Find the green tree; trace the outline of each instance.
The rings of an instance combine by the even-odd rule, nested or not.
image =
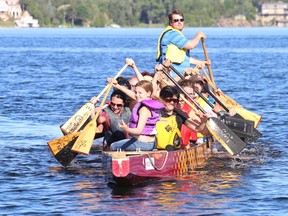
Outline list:
[[[132,26],[158,24],[158,25],[167,24],[167,14],[173,9],[178,9],[184,11],[186,25],[193,26],[208,26],[217,25],[217,21],[222,17],[231,18],[239,14],[243,14],[248,20],[253,20],[257,12],[259,0],[108,0],[34,0],[20,0],[23,9],[28,11],[34,18],[38,19],[41,26],[57,26],[60,24],[75,26],[106,26],[115,23],[124,26]],[[276,2],[272,0],[266,0],[266,2]],[[288,0],[281,0],[287,4]]]

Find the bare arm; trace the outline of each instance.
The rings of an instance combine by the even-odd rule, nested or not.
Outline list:
[[[210,133],[207,128],[206,126],[207,118],[204,114],[202,118],[201,117],[201,122],[199,123],[197,123],[190,118],[187,119],[184,124],[186,125],[184,126],[186,126],[192,130],[194,130],[201,133],[205,135],[209,135]]]
[[[189,50],[195,48],[198,44],[202,37],[205,38],[206,38],[206,35],[202,32],[197,32],[196,36],[192,39],[188,41],[188,42],[183,48],[187,50]]]
[[[94,110],[94,112],[92,112],[90,117],[91,119],[92,120],[97,121],[97,125],[96,132],[95,134],[100,133],[102,133],[104,129],[103,123],[104,124],[106,122],[106,118],[100,114],[99,115],[97,119],[95,120],[94,118],[96,117],[95,113],[100,112],[101,112],[100,107],[96,107]]]
[[[163,67],[161,64],[161,69],[160,71],[158,67],[157,67],[158,69],[157,70],[155,66],[155,72],[154,76],[152,80],[153,90],[153,94],[152,94],[154,98],[159,98],[159,96],[161,89],[162,88],[167,85],[167,84],[163,82],[168,82],[166,77],[164,73],[163,75],[162,68],[163,70],[162,66]]]
[[[194,58],[190,57],[190,64],[199,65],[205,64],[204,65],[205,67],[206,61],[199,60]]]
[[[117,84],[113,86],[117,89],[118,89],[124,93],[129,97],[133,99],[134,100],[136,100],[135,96],[135,92],[131,90],[129,90],[129,89],[118,84]]]
[[[136,100],[135,96],[135,92],[131,90],[130,90],[127,88],[118,84],[116,80],[112,78],[108,78],[107,81],[108,79],[108,83],[113,82],[113,87],[120,90],[121,91],[131,98],[135,100]]]
[[[138,69],[133,59],[129,58],[126,58],[126,64],[132,68],[133,69],[136,76],[139,81],[144,80],[143,76],[139,70]]]
[[[210,61],[208,62],[209,61],[200,60],[190,57],[190,64],[192,64],[196,65],[197,68],[203,68],[207,65],[210,65]]]

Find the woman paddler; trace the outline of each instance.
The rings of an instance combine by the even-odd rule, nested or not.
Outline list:
[[[113,150],[124,150],[133,151],[138,150],[147,151],[155,149],[155,136],[157,133],[156,128],[156,124],[160,117],[159,111],[165,108],[163,104],[156,100],[152,99],[153,88],[151,82],[146,80],[142,80],[137,83],[135,87],[135,92],[132,93],[135,95],[131,95],[131,92],[116,85],[113,86],[123,91],[132,97],[137,101],[132,111],[132,117],[131,115],[129,126],[123,121],[119,124],[121,128],[125,131],[130,134],[131,138],[122,140],[112,143],[110,149]]]
[[[112,143],[119,140],[125,139],[129,137],[127,133],[119,126],[119,122],[123,121],[127,123],[129,122],[131,116],[131,112],[128,106],[125,105],[127,101],[127,97],[126,94],[119,90],[114,90],[111,95],[108,107],[104,108],[102,112],[100,114],[97,120],[97,134],[100,134],[99,133],[104,135],[103,144],[103,150],[108,150],[110,147],[111,143]],[[93,112],[92,117],[95,115]]]

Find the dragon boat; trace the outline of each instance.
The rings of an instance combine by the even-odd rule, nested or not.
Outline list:
[[[172,178],[177,176],[186,175],[190,172],[206,165],[209,158],[216,156],[208,150],[210,144],[200,144],[187,149],[181,149],[173,151],[160,150],[150,151],[101,151],[103,169],[109,181],[121,185],[133,185],[160,178]],[[247,110],[220,91],[220,101],[208,88],[207,92],[223,109],[223,113],[215,117],[208,118],[206,126],[213,137],[213,140],[218,142],[232,156],[238,155],[247,145],[246,140],[256,141],[262,135],[256,128],[261,120],[262,116]],[[65,136],[47,142],[48,145],[54,157],[66,168],[79,153],[85,155],[89,154],[94,139],[97,126],[95,119],[99,116],[100,111],[96,112],[94,119],[90,120],[89,118],[92,112],[93,105],[89,102],[83,106],[65,123],[60,127]],[[196,101],[178,84],[165,69],[163,72],[185,96],[193,102],[203,114],[207,113]],[[112,85],[110,82],[96,98],[100,98],[105,93],[98,110],[104,109],[103,108]],[[209,84],[213,89],[217,89],[215,85],[209,78],[204,69],[202,69]],[[121,70],[115,75],[114,80],[126,69],[127,65],[126,63]],[[230,108],[234,109],[235,115],[230,116]],[[178,71],[171,67],[174,72],[178,74]],[[210,74],[212,74],[211,68],[208,67]],[[201,97],[201,93],[196,93]],[[179,74],[180,79],[183,75]]]
[[[207,144],[202,144],[186,149],[181,149],[174,151],[159,150],[151,151],[132,151],[102,152],[102,161],[103,169],[109,182],[119,185],[133,185],[161,178],[169,178],[189,174],[189,172],[194,170],[203,166],[212,154]]]

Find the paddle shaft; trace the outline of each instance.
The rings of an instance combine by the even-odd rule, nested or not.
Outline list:
[[[229,109],[218,99],[214,93],[209,90],[209,88],[207,88],[204,84],[203,86],[205,90],[206,90],[208,94],[212,96],[215,101],[228,113],[229,113]],[[197,90],[195,88],[194,90],[197,94],[199,96],[212,108],[216,107],[214,106],[216,105],[214,105],[202,94]],[[183,80],[185,79],[184,76],[171,65],[170,68]],[[242,116],[238,115],[237,116],[238,118],[243,119],[245,119]]]
[[[215,84],[215,83],[212,82],[207,73],[205,69],[203,67],[202,70],[204,73],[209,85],[212,87],[214,92],[218,91],[217,90],[217,88]],[[234,106],[239,106],[239,104],[234,100],[228,96],[223,93],[222,94],[222,95],[225,99],[227,101]]]
[[[205,43],[204,38],[201,38],[202,44],[203,49],[206,62],[207,61],[209,61],[209,58]],[[211,81],[214,83],[215,86],[214,78],[211,66],[210,64],[207,65]]]
[[[202,70],[204,73],[209,85],[213,88],[214,91],[218,90],[217,89],[215,85],[216,84],[212,82],[209,76],[204,68],[202,68]],[[198,74],[200,74],[199,71]]]
[[[180,98],[186,103],[196,112],[200,111],[198,110],[197,110],[195,106],[192,105],[190,101],[185,98],[185,96],[181,95],[180,94]],[[166,85],[170,85],[167,80],[163,79],[163,80]]]
[[[209,83],[211,87],[212,87],[215,92],[217,88],[215,83],[213,74],[212,69],[210,64],[208,64],[207,68],[208,66],[208,69],[210,78],[210,83]],[[209,58],[206,46],[204,39],[205,38],[201,38],[202,44],[203,49],[206,62],[207,61],[209,61]],[[205,70],[202,67],[202,69],[204,72],[207,78],[208,78],[208,76]],[[224,107],[223,108],[227,111]],[[237,103],[234,101],[233,101],[233,102]],[[209,82],[209,79],[207,79],[208,80]]]
[[[174,85],[178,87],[183,94],[192,101],[203,114],[207,113],[206,112],[191,96],[177,83],[169,73],[165,70],[163,70],[163,73],[172,81]]]
[[[245,148],[246,144],[230,129],[222,122],[216,118],[212,117],[210,117],[207,122],[206,126],[207,126],[210,132],[221,144],[228,152],[232,155],[238,154],[240,152]],[[202,109],[198,103],[178,84],[168,72],[164,69],[163,72],[174,84],[175,86],[179,88],[181,92],[195,104],[201,111],[204,115],[206,113],[204,109]]]
[[[215,83],[213,74],[212,69],[210,64],[206,67],[208,67],[209,74],[210,76],[210,80],[209,77],[204,69],[205,68],[202,68],[203,72],[204,72],[210,86],[213,88],[214,92],[217,90],[216,84]],[[204,40],[204,38],[200,39],[202,40],[202,45],[204,53],[205,59],[207,61],[209,61],[208,53],[206,47]],[[222,95],[226,97],[224,98],[229,101],[231,103],[235,105],[239,104],[231,98],[226,96],[227,95]],[[228,112],[220,103],[219,104]]]
[[[101,102],[99,107],[99,111],[97,111],[95,117],[91,120],[96,120],[94,119],[98,118],[99,115],[101,110],[103,109],[105,103],[111,88],[113,84],[111,83],[110,83],[106,86],[108,86],[106,90],[106,92]]]
[[[212,108],[213,108],[216,106],[214,105],[202,94],[197,90],[195,88],[194,90],[197,94],[198,96],[202,98],[205,102],[206,103]],[[186,78],[178,71],[174,68],[175,67],[171,65],[170,68],[183,80]],[[197,103],[195,100],[194,101]]]
[[[211,91],[210,90],[207,86],[204,85],[204,88],[210,96],[212,96],[215,101],[227,112],[229,113],[230,110],[229,109],[226,105],[224,105],[220,99],[219,101],[219,98]],[[236,113],[236,116],[234,117],[237,117],[241,119],[245,119],[244,117]],[[205,69],[201,69],[204,71],[205,75],[206,73]],[[215,86],[214,86],[215,88],[217,87]]]
[[[229,113],[229,109],[220,101],[212,91],[210,91],[210,89],[205,86],[204,85],[204,89],[208,92],[209,95],[213,97],[213,98],[225,111]]]
[[[250,136],[253,132],[257,138],[259,136],[260,132],[257,131],[254,127],[254,122],[249,120],[245,120],[242,116],[236,113],[235,116],[230,118],[230,122],[232,122],[230,125],[230,127],[238,125],[241,121],[243,124],[243,130],[250,128],[248,133],[246,130],[245,135],[245,136],[248,135]],[[216,100],[217,103],[219,100],[220,104],[228,114],[230,116],[229,111],[229,109],[222,103],[221,102],[210,90],[206,88],[207,92]],[[194,89],[197,94],[213,109],[215,107],[205,96],[195,89]],[[185,79],[184,76],[171,65],[170,68],[183,80]],[[236,132],[236,129],[235,127],[233,130]],[[237,129],[238,130],[237,132],[240,132],[238,127]],[[218,115],[219,117],[219,113],[215,113]],[[234,122],[233,119],[233,118],[234,118]],[[226,124],[228,123],[227,121]],[[212,95],[210,94],[212,93]],[[227,120],[227,117],[226,118]]]
[[[122,68],[114,77],[114,79],[117,79],[123,72],[127,67],[129,65],[125,64]],[[104,89],[100,92],[96,98],[97,98],[98,101],[102,95],[106,92],[109,87],[109,84],[107,84]]]
[[[76,112],[70,117],[68,121],[67,121],[61,126],[60,127],[61,129],[64,133],[65,134],[73,133],[79,131],[83,125],[87,120],[91,114],[94,108],[94,105],[91,103],[89,102],[84,105]],[[116,79],[121,75],[128,65],[126,63],[119,72],[115,75],[114,79]],[[98,101],[108,88],[109,85],[106,85],[105,87],[96,98],[97,102]]]
[[[213,91],[216,92],[217,88],[215,84],[215,83],[212,82],[209,77],[205,69],[203,67],[202,70],[204,73],[209,85],[213,88]],[[225,99],[230,101],[229,102],[233,104],[233,105],[237,105],[238,103],[231,98],[226,96],[225,97]],[[222,103],[224,105],[221,101],[219,104],[228,112],[220,103]],[[214,93],[215,97],[216,97],[216,96]],[[224,94],[222,94],[223,95],[224,97]],[[212,94],[211,96],[213,97]],[[199,72],[198,74],[200,74]]]
[[[92,145],[96,130],[97,127],[96,120],[97,119],[99,115],[101,110],[102,110],[107,98],[111,88],[112,88],[112,82],[109,84],[105,94],[102,100],[100,105],[99,110],[94,117],[84,128],[82,132],[78,138],[77,139],[71,150],[74,152],[80,153],[88,155],[90,151]]]

